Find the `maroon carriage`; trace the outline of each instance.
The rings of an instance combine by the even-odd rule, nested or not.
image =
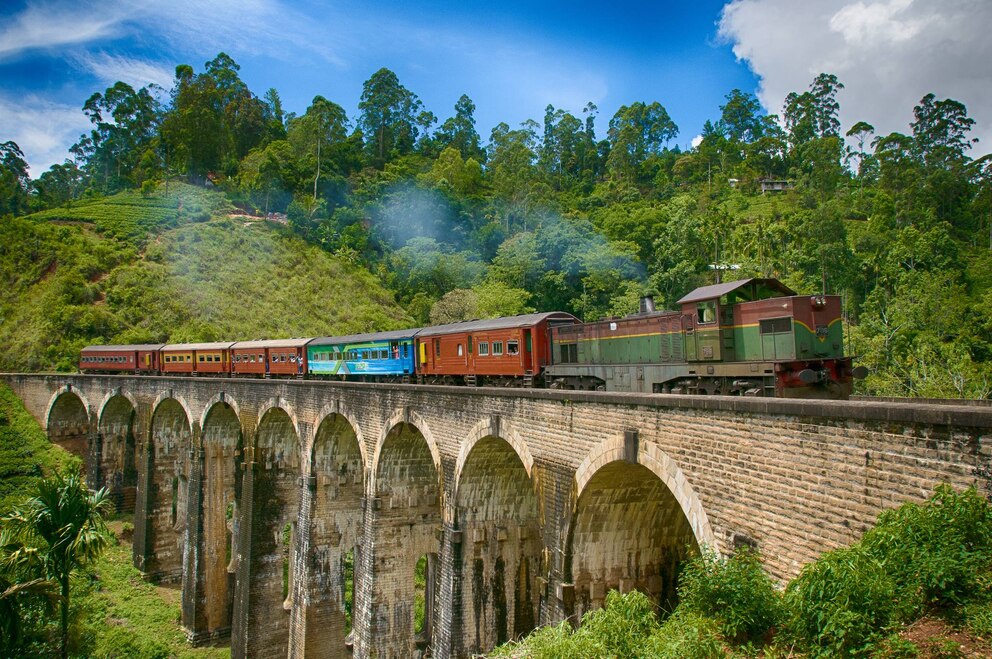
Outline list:
[[[292,339],[245,341],[233,344],[231,349],[233,374],[241,376],[266,377],[274,376],[289,377],[303,377],[307,372],[307,353],[306,346],[313,338],[298,338]]]
[[[81,371],[86,372],[152,374],[156,373],[160,370],[159,353],[164,344],[137,344],[135,345],[100,345],[88,346],[82,349],[79,366]]]
[[[230,374],[231,370],[230,352],[231,342],[212,342],[210,343],[173,344],[163,346],[161,352],[162,372],[167,374],[220,375]]]
[[[424,382],[478,385],[540,386],[543,368],[550,362],[549,327],[579,323],[578,319],[566,312],[546,312],[483,320],[468,321],[425,328],[417,335],[418,353],[418,370]]]

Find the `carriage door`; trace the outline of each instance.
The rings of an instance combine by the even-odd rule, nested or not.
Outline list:
[[[683,326],[685,357],[686,361],[697,361],[697,351],[695,331],[694,313],[689,313],[682,316]]]
[[[735,348],[734,306],[730,304],[719,304],[720,331],[721,339],[722,359],[726,361],[733,361],[737,359]]]

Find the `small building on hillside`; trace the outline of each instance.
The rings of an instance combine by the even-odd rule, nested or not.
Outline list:
[[[759,179],[761,193],[764,194],[767,192],[780,192],[793,189],[794,185],[791,181],[767,178]]]

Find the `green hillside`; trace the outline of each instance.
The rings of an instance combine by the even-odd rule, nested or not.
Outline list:
[[[0,370],[74,369],[80,348],[90,343],[192,341],[307,336],[389,329],[411,324],[409,317],[394,303],[392,294],[365,269],[310,245],[280,225],[233,215],[222,194],[172,182],[167,195],[162,187],[154,194],[125,193],[63,209],[56,209],[0,222],[0,346]]]

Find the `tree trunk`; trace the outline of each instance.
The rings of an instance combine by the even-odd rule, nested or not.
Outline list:
[[[68,655],[67,649],[68,639],[69,609],[69,579],[67,574],[61,577],[61,600],[60,604],[61,622],[61,655],[62,659],[67,659]]]

